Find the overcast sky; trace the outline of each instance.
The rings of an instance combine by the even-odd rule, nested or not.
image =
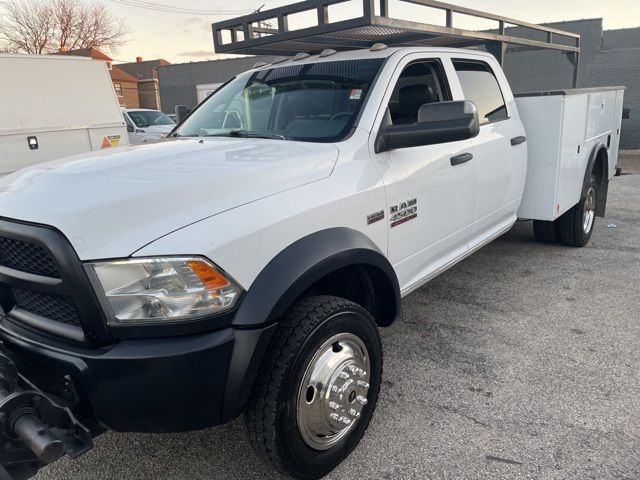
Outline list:
[[[174,63],[178,63],[216,58],[212,42],[211,23],[221,19],[237,17],[238,13],[218,15],[187,15],[161,12],[150,9],[124,5],[112,0],[98,0],[109,8],[115,16],[123,17],[130,29],[129,42],[114,55],[118,61],[134,61],[136,56],[141,56],[145,59],[164,58]],[[534,23],[591,18],[603,18],[605,29],[640,27],[640,0],[451,0],[453,4],[469,7]],[[293,0],[236,0],[232,1],[214,0],[151,0],[147,3],[218,12],[250,11],[266,4],[265,9],[293,3]],[[397,0],[390,0],[390,9],[393,16],[412,18],[417,21],[415,6],[403,9],[399,8]],[[359,10],[351,4],[337,9],[335,15],[347,15],[352,12],[357,14]],[[469,28],[493,28],[493,24],[473,24],[466,22],[458,26]],[[439,13],[424,18],[426,22],[436,23],[441,21]]]

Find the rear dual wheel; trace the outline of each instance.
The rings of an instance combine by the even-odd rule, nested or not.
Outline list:
[[[269,352],[261,368],[247,413],[247,423],[251,444],[258,453],[282,472],[295,478],[314,479],[324,476],[339,464],[355,447],[365,433],[375,408],[380,386],[382,367],[381,343],[375,322],[369,313],[357,304],[341,298],[326,296],[317,296],[301,300],[290,309],[280,322]]]
[[[584,247],[589,241],[595,225],[597,193],[597,179],[592,175],[586,192],[581,201],[560,217],[554,221],[542,221],[534,220],[533,225],[535,238],[539,241],[545,243],[556,243],[561,242],[566,245],[578,247]]]

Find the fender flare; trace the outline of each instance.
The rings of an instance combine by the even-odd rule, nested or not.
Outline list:
[[[302,238],[286,248],[272,259],[256,278],[243,297],[233,321],[235,338],[232,356],[227,375],[225,394],[222,410],[223,422],[240,415],[248,400],[258,371],[277,326],[277,320],[295,300],[317,281],[338,269],[352,265],[364,265],[374,267],[381,271],[389,282],[389,290],[393,292],[392,297],[388,299],[389,314],[394,316],[386,322],[390,324],[399,313],[401,298],[397,276],[388,260],[371,240],[361,232],[345,227],[338,227],[320,231]]]
[[[375,267],[382,271],[390,282],[393,290],[394,318],[400,310],[400,292],[398,280],[393,267],[371,239],[359,231],[344,227],[336,227],[316,232],[296,241],[273,258],[256,278],[246,293],[232,323],[234,327],[244,328],[271,323],[277,320],[299,296],[318,280],[330,273],[344,267],[361,264]]]
[[[605,163],[601,181],[597,187],[597,191],[596,216],[603,217],[605,214],[608,192],[609,176],[608,178],[609,167],[608,162],[609,162],[607,146],[599,141],[593,147],[589,157],[585,171],[581,193],[580,201],[583,201],[586,196],[587,191],[589,187],[590,179],[592,173],[597,159],[601,151],[604,151],[604,157]]]

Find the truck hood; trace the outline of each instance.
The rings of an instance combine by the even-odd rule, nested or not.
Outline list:
[[[184,139],[134,147],[123,147],[80,155],[38,165],[0,178],[0,217],[51,225],[63,232],[73,245],[82,260],[128,256],[153,240],[197,221],[274,194],[325,178],[331,174],[338,155],[338,149],[332,144],[309,143],[264,139],[223,138]],[[175,252],[181,255],[194,252]]]

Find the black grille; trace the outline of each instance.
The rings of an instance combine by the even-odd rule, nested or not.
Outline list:
[[[28,242],[16,240],[4,237],[0,237],[0,265],[25,272],[48,277],[59,278],[58,271],[54,262],[50,255],[41,247],[35,244]]]
[[[43,293],[19,288],[11,288],[16,306],[24,310],[42,317],[46,318],[70,325],[80,326],[77,312],[75,306],[68,297]]]

